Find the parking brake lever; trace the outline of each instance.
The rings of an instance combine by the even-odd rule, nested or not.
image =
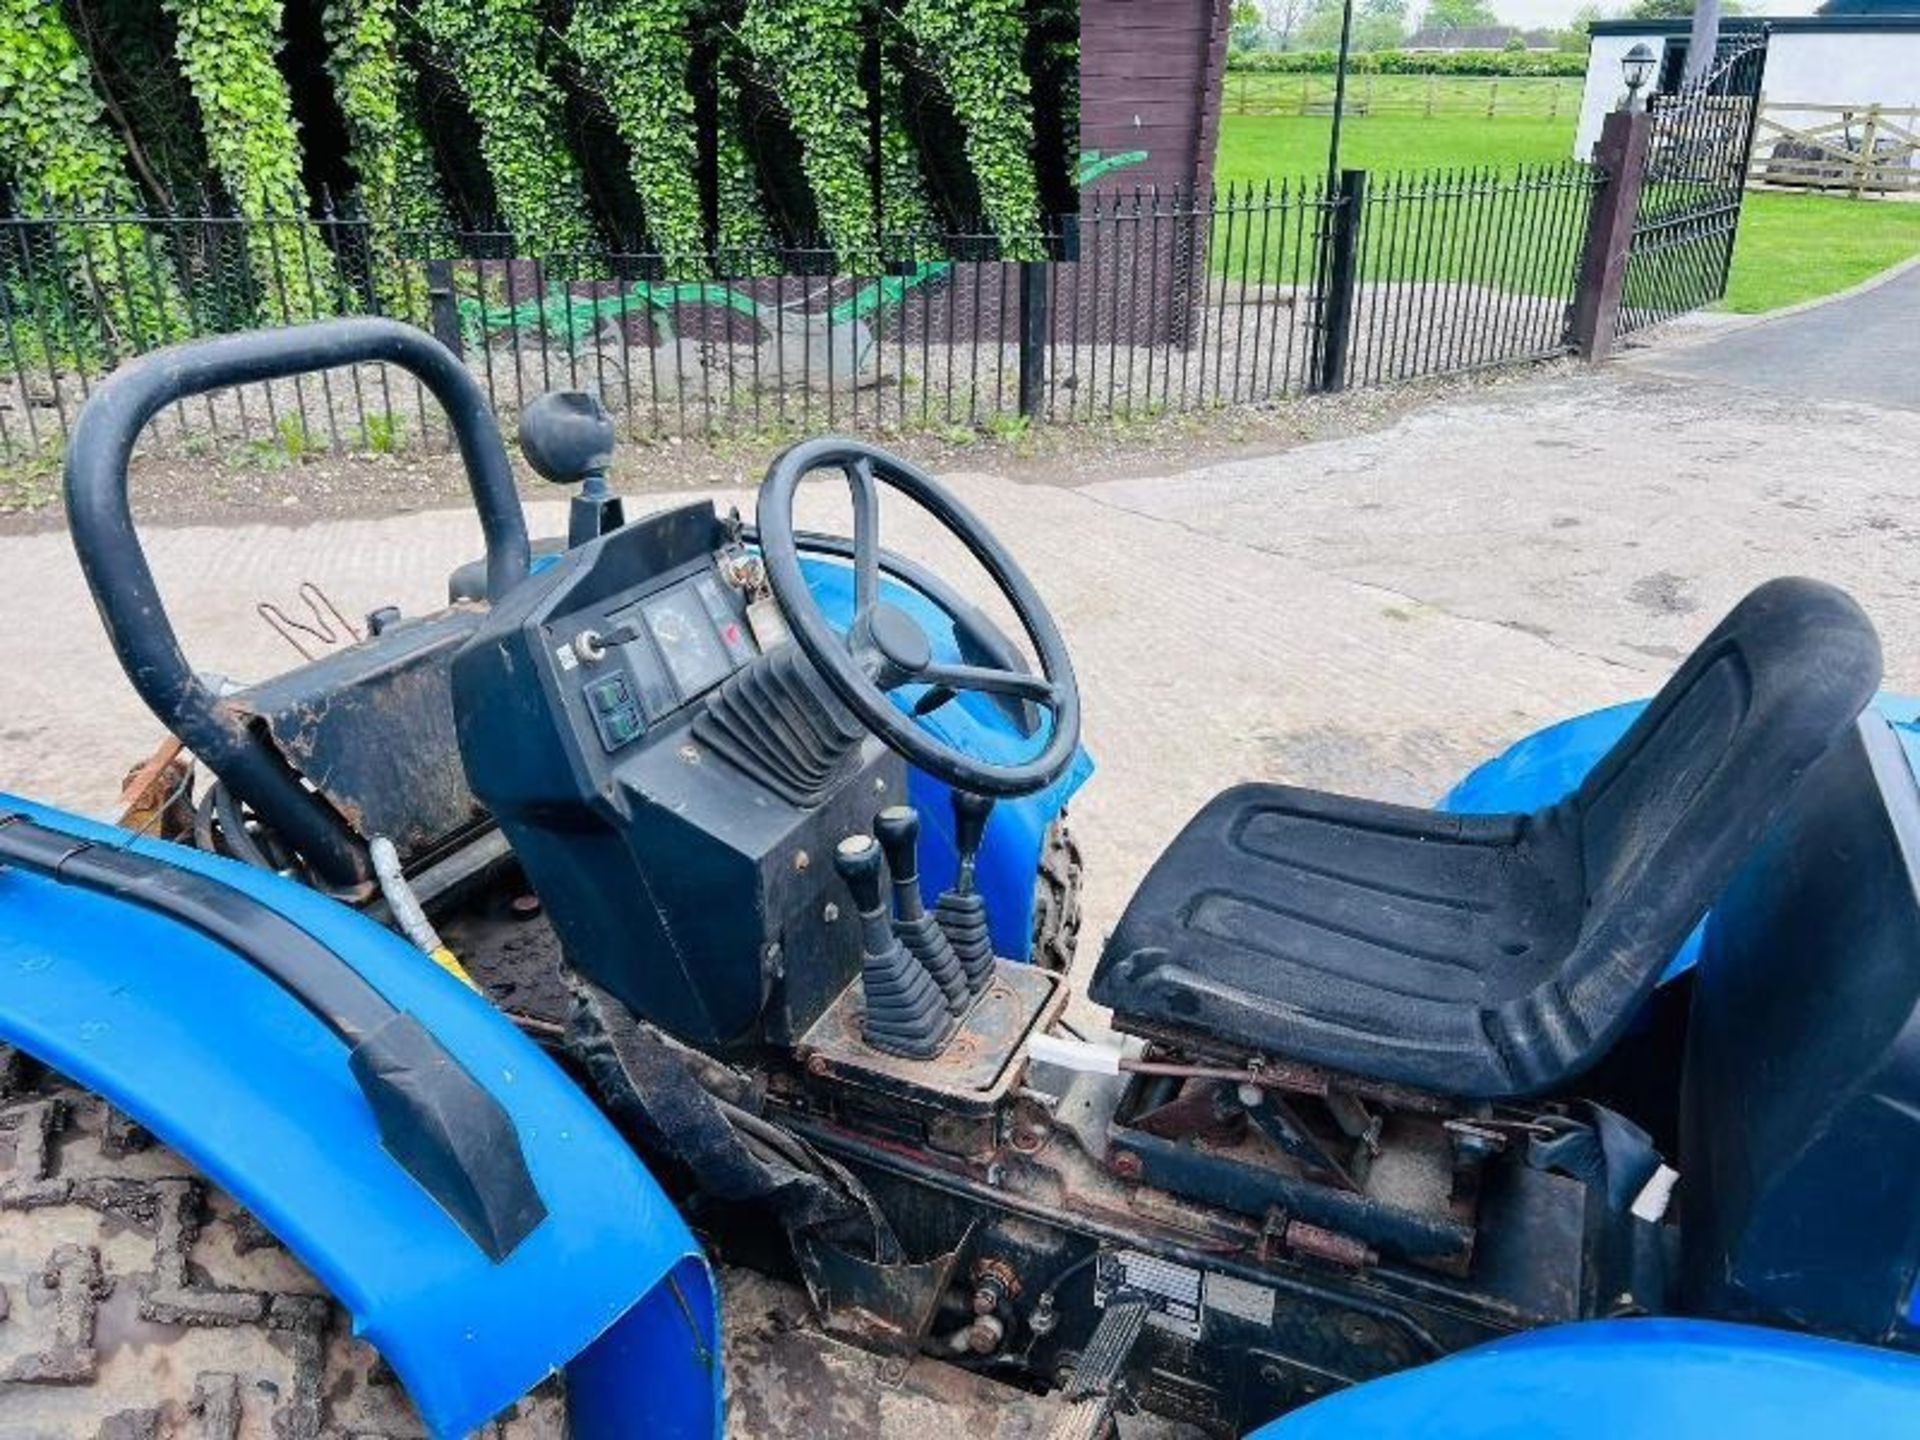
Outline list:
[[[975,868],[986,825],[994,804],[991,798],[956,789],[952,791],[956,846],[960,863],[954,885],[940,896],[934,913],[960,963],[971,995],[977,997],[991,983],[995,962],[984,899],[975,888]]]
[[[874,832],[884,854],[893,884],[893,931],[910,955],[928,971],[943,994],[949,1011],[956,1016],[965,1013],[974,994],[945,931],[924,906],[918,870],[919,815],[912,806],[900,805],[884,808],[875,819]]]

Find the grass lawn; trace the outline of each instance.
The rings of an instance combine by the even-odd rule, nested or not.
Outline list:
[[[1745,202],[1724,309],[1755,314],[1843,290],[1920,252],[1920,203],[1769,192],[1749,192]]]
[[[1343,127],[1341,166],[1382,171],[1549,163],[1571,159],[1572,119],[1440,115],[1349,118]],[[1324,173],[1330,126],[1329,117],[1237,116],[1223,116],[1216,162],[1216,183],[1224,188],[1229,182],[1260,184],[1285,177],[1311,177]]]
[[[1755,190],[1746,201],[1724,309],[1753,314],[1843,290],[1920,252],[1920,203]],[[1377,197],[1393,173],[1553,164],[1570,158],[1574,119],[1454,114],[1423,116],[1375,115],[1349,119],[1343,129],[1342,166],[1370,170]],[[1403,217],[1370,237],[1367,271],[1373,278],[1459,277],[1521,290],[1562,284],[1568,215],[1544,193],[1495,214],[1496,225],[1514,231],[1544,230],[1546,240],[1521,265],[1496,274],[1483,273],[1485,251],[1468,232],[1485,207],[1466,199],[1393,206]],[[1217,184],[1260,185],[1270,179],[1309,183],[1324,171],[1330,122],[1326,116],[1229,115],[1224,115],[1216,165]],[[1243,219],[1230,247],[1216,224],[1212,270],[1239,274],[1245,245],[1251,252],[1250,276],[1287,281],[1299,250],[1291,229],[1277,231],[1263,267],[1258,226],[1249,235]]]

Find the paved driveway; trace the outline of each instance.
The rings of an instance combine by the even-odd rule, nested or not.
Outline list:
[[[1920,411],[1920,264],[1890,279],[1837,300],[1755,323],[1697,345],[1663,349],[1639,362],[1649,372],[1798,397]]]

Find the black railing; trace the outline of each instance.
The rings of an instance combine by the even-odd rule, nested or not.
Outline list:
[[[1195,195],[1103,192],[1030,248],[1054,260],[1009,262],[986,231],[896,237],[874,247],[886,265],[803,244],[675,259],[616,247],[580,254],[521,257],[506,232],[412,233],[354,215],[260,222],[221,215],[0,215],[0,450],[58,446],[93,383],[128,356],[188,338],[333,314],[383,314],[424,326],[456,349],[503,416],[552,388],[595,388],[634,437],[809,431],[993,430],[1251,403],[1321,390],[1390,382],[1559,353],[1595,173],[1575,165],[1347,177],[1333,193],[1298,181]],[[154,440],[212,434],[285,451],[387,449],[449,438],[408,379],[369,366],[197,398],[155,420]]]
[[[1698,78],[1672,94],[1654,96],[1649,103],[1647,153],[1619,316],[1618,334],[1625,335],[1720,300],[1726,291],[1751,154],[1768,40],[1765,34],[1724,36],[1711,66]]]

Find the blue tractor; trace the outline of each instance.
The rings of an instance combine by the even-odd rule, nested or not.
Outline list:
[[[1920,792],[1868,618],[1832,586],[1783,578],[1741,601],[1650,702],[1495,761],[1434,812],[1260,782],[1210,801],[1150,868],[1090,972],[1115,1034],[1076,1031],[1066,1015],[1080,864],[1060,820],[1090,770],[1067,643],[1011,552],[945,485],[873,445],[828,436],[793,445],[768,470],[751,524],[702,502],[629,517],[606,483],[613,429],[591,396],[547,396],[522,416],[521,447],[542,475],[578,485],[566,540],[531,545],[497,425],[461,363],[408,326],[354,319],[218,339],[144,356],[98,387],[71,438],[65,495],[81,565],[128,681],[193,761],[158,767],[142,820],[125,829],[0,795],[0,1266],[21,1253],[35,1216],[78,1204],[155,1243],[162,1259],[117,1301],[108,1244],[58,1246],[24,1283],[53,1339],[25,1352],[0,1333],[0,1419],[55,1414],[35,1397],[84,1390],[110,1351],[216,1325],[313,1338],[311,1308],[220,1283],[190,1258],[196,1217],[180,1196],[104,1162],[155,1136],[306,1265],[376,1351],[431,1434],[468,1434],[538,1390],[548,1430],[583,1436],[715,1436],[725,1424],[718,1263],[769,1270],[804,1290],[812,1328],[890,1357],[930,1357],[1043,1403],[1052,1435],[1095,1439],[1147,1411],[1215,1434],[1602,1437],[1670,1432],[1920,1434]],[[215,681],[184,655],[130,517],[128,463],[141,428],[166,404],[220,387],[375,361],[409,368],[449,414],[487,543],[433,614],[374,613],[364,640],[244,688]],[[976,560],[1023,632],[1016,644],[950,581],[880,543],[883,493],[913,500]],[[189,1408],[208,1435],[270,1434],[260,1396],[201,1374]],[[810,480],[851,497],[850,536],[800,529],[795,497]],[[333,1376],[291,1428],[344,1433],[356,1377]]]

